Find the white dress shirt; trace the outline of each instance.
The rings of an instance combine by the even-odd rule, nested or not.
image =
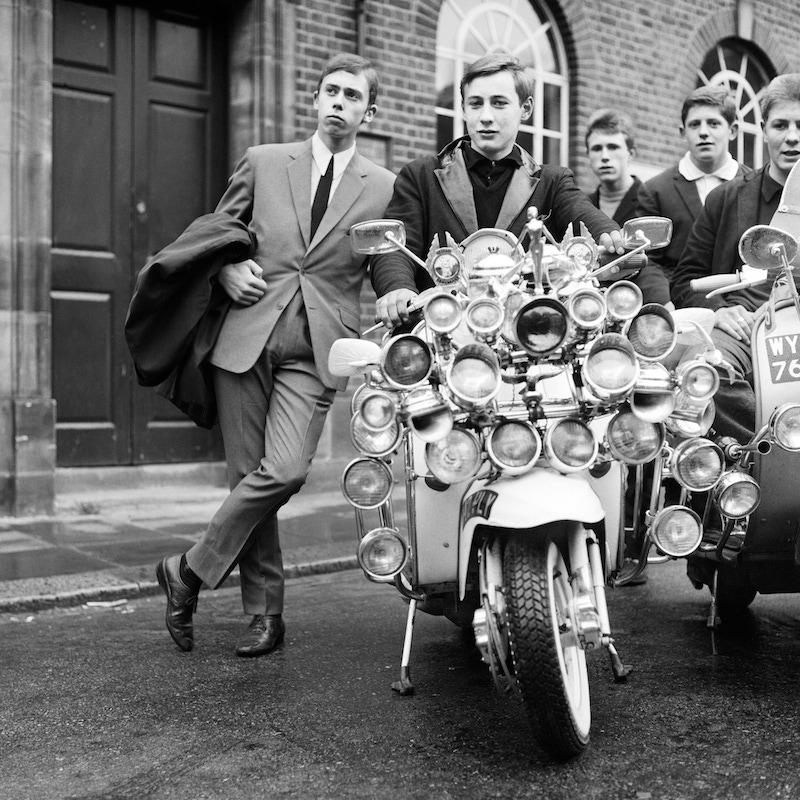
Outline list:
[[[330,158],[334,156],[333,177],[329,199],[333,197],[347,166],[354,155],[356,150],[355,144],[347,150],[333,154],[323,142],[319,136],[318,132],[315,132],[312,138],[312,168],[310,194],[312,204],[316,192],[317,186],[329,163]]]
[[[702,205],[710,191],[725,182],[735,178],[739,167],[738,163],[728,152],[724,164],[712,173],[706,173],[699,169],[690,158],[688,151],[679,162],[678,167],[680,174],[686,179],[695,183]]]

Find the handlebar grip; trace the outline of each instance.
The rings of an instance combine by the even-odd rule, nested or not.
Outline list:
[[[645,267],[649,261],[646,253],[642,252],[631,256],[624,261],[619,266],[619,270],[631,271],[635,270],[639,270]],[[601,267],[605,266],[615,260],[622,257],[615,253],[602,252],[598,260]]]
[[[707,292],[739,283],[741,277],[736,273],[728,273],[724,274],[711,275],[691,280],[690,285],[691,290],[695,292]]]

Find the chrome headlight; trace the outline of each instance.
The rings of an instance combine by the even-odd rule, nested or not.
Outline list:
[[[572,418],[566,418],[557,421],[548,427],[544,443],[545,452],[551,465],[560,472],[573,472],[588,468],[595,461],[598,451],[598,445],[592,431],[586,423],[580,420]]]
[[[674,321],[670,313],[664,306],[654,303],[644,305],[637,314],[628,324],[626,333],[639,357],[648,361],[657,361],[663,359],[675,346],[677,335]]]
[[[718,390],[720,381],[718,372],[713,366],[702,360],[693,360],[681,364],[676,368],[677,385],[684,394],[698,402],[709,400]]]
[[[523,421],[508,421],[498,424],[489,434],[486,445],[489,457],[495,465],[507,474],[515,475],[520,474],[533,467],[541,454],[541,440],[537,431],[530,423]]]
[[[665,554],[676,558],[688,556],[698,548],[702,538],[702,526],[699,516],[692,510],[684,506],[670,506],[662,509],[656,516],[650,528],[649,533],[657,548]]]
[[[481,461],[481,445],[477,435],[465,429],[456,427],[444,438],[426,445],[425,454],[426,465],[433,476],[438,480],[448,485],[462,482],[474,476],[480,467]]]
[[[602,400],[621,398],[631,390],[635,383],[639,372],[639,365],[631,342],[619,333],[608,333],[597,337],[592,343],[583,365],[582,374],[584,381],[594,395]]]
[[[645,362],[641,365],[639,376],[630,399],[631,411],[642,419],[651,422],[662,422],[667,419],[674,409],[675,405],[675,395],[669,370],[661,364],[656,362]]]
[[[770,433],[775,442],[783,449],[792,452],[800,452],[800,405],[789,403],[777,407],[771,414],[768,425]]]
[[[402,334],[391,338],[383,348],[381,354],[381,368],[386,381],[395,388],[402,389],[408,389],[418,385],[427,379],[431,371],[433,362],[431,351],[426,342],[417,336],[406,334]]]
[[[612,284],[605,292],[605,300],[609,317],[617,321],[627,321],[636,316],[642,307],[643,302],[641,289],[635,284],[629,281],[621,280]]]
[[[548,297],[538,297],[523,306],[517,314],[514,325],[515,339],[529,355],[540,357],[550,353],[559,348],[565,341],[570,330],[568,310],[558,300]]]
[[[376,432],[387,430],[395,421],[397,410],[395,398],[387,392],[375,390],[364,395],[358,407],[365,427],[371,431]]]
[[[720,479],[713,492],[713,499],[722,515],[733,520],[745,518],[754,512],[760,502],[761,496],[760,488],[755,480],[748,474],[740,472],[729,472]]]
[[[382,527],[370,531],[360,540],[357,556],[359,564],[363,571],[372,579],[379,582],[388,582],[401,572],[407,561],[408,551],[405,541],[395,529]]]
[[[481,297],[471,301],[467,306],[465,313],[466,324],[475,337],[480,340],[495,337],[501,329],[504,319],[504,309],[498,300],[488,297]]]
[[[677,392],[675,399],[675,407],[670,415],[665,421],[668,430],[683,437],[695,437],[704,436],[712,426],[716,412],[716,407],[713,399],[706,401],[696,402],[682,392]]]
[[[566,302],[567,309],[574,324],[582,330],[596,330],[603,326],[607,312],[606,301],[600,292],[592,288],[581,288],[571,294]]]
[[[446,382],[456,403],[463,408],[470,409],[486,405],[498,394],[502,383],[500,367],[496,354],[489,346],[483,343],[472,343],[461,348],[457,351],[445,375]]]
[[[435,294],[425,305],[424,316],[427,327],[432,331],[439,334],[446,334],[456,330],[462,318],[462,310],[461,305],[457,298],[448,293]]]
[[[682,442],[674,449],[670,461],[671,470],[674,478],[684,488],[693,492],[703,492],[708,491],[716,485],[722,475],[725,464],[723,452],[719,447],[708,439],[700,438],[692,438]]]
[[[436,441],[447,435],[453,427],[453,415],[446,401],[439,392],[429,387],[421,387],[408,393],[402,403],[404,412],[407,416],[409,426],[421,440],[428,442]]]
[[[386,502],[391,494],[393,483],[393,478],[390,468],[385,462],[372,458],[360,458],[352,461],[345,468],[342,479],[342,491],[348,502],[356,508],[367,509],[375,508]]]
[[[350,429],[351,439],[356,449],[364,455],[380,457],[387,455],[396,449],[402,437],[402,428],[396,419],[390,426],[381,431],[370,430],[365,424],[359,411],[351,418]]]
[[[629,410],[621,410],[611,419],[607,428],[606,436],[609,448],[614,457],[623,462],[631,465],[648,463],[660,453],[666,438],[666,432],[663,424],[645,421]]]

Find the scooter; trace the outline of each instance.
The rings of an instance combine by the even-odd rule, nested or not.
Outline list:
[[[603,648],[609,653],[614,681],[625,682],[629,673],[614,645],[604,591],[623,566],[623,499],[627,467],[655,459],[664,443],[663,413],[647,402],[629,403],[637,389],[663,396],[677,393],[675,382],[654,382],[651,369],[675,344],[672,316],[661,305],[643,305],[637,285],[621,279],[601,290],[600,279],[614,273],[626,259],[668,242],[672,223],[660,217],[634,220],[624,226],[627,254],[601,267],[599,247],[583,228],[556,242],[532,208],[527,228],[528,250],[508,231],[484,228],[458,244],[448,237],[447,247],[432,246],[425,262],[405,248],[405,229],[397,220],[371,220],[351,228],[352,246],[365,255],[401,249],[430,272],[436,286],[419,296],[414,307],[423,317],[411,332],[387,334],[381,342],[346,339],[335,342],[328,363],[333,374],[365,376],[352,401],[351,438],[359,454],[344,470],[341,488],[356,513],[359,564],[370,581],[392,584],[409,605],[399,679],[391,687],[402,696],[413,693],[409,664],[416,611],[441,615],[474,633],[475,642],[497,685],[522,697],[538,748],[558,759],[574,758],[588,746],[591,722],[587,653]],[[402,532],[395,518],[393,456],[402,452],[402,485],[407,511],[407,531]]]

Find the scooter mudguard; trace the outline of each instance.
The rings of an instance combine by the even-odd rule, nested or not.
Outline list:
[[[531,472],[515,477],[502,477],[494,481],[476,480],[468,490],[461,501],[459,548],[459,596],[464,599],[467,574],[475,529],[479,525],[522,530],[534,528],[556,521],[569,520],[590,524],[604,520],[603,506],[583,473],[559,474],[550,469],[534,468]]]

